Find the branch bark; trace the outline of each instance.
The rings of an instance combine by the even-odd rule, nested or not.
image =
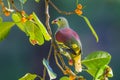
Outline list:
[[[45,0],[45,8],[46,20],[45,24],[49,34],[50,34],[51,38],[52,37],[52,33],[49,22],[50,17],[49,14],[49,0]],[[49,52],[47,59],[49,61],[52,51],[52,41],[51,39],[51,44]],[[45,80],[46,74],[46,68],[44,66],[43,75],[43,80]]]
[[[68,15],[75,14],[75,12],[74,11],[68,12],[60,10],[51,0],[49,2],[51,5],[57,12],[61,14]]]

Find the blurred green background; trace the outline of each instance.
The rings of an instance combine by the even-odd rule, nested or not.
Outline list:
[[[90,30],[84,20],[76,15],[73,15],[67,16],[59,14],[50,6],[50,13],[51,17],[50,21],[54,19],[59,16],[63,16],[67,18],[71,27],[79,34],[83,47],[83,58],[93,51],[101,50],[109,52],[112,56],[111,63],[109,64],[112,68],[114,73],[114,77],[109,80],[120,80],[120,53],[120,26],[120,0],[79,0],[79,4],[80,2],[84,7],[83,11],[84,15],[88,17],[90,21],[97,33],[100,39],[98,43],[96,43],[96,41]],[[42,59],[47,57],[48,52],[50,44],[50,42],[46,42],[45,45],[41,46],[33,46],[30,44],[27,36],[15,26],[11,30],[9,35],[4,41],[0,42],[0,80],[17,80],[21,77],[28,72],[37,74],[42,75],[43,70]],[[39,4],[34,2],[34,0],[29,0],[25,5],[24,7],[25,11],[29,14],[33,12],[34,10],[38,16],[43,23],[45,22],[44,3],[44,0],[42,0]],[[61,10],[68,11],[74,10],[76,6],[76,4],[75,0],[52,0]],[[61,74],[59,69],[56,65],[53,57],[53,53],[52,56],[50,60],[50,64],[53,69],[58,75],[57,76],[59,77],[63,75]],[[51,26],[53,33],[54,33],[56,29],[56,25],[51,25]],[[88,80],[92,80],[90,76],[89,76],[85,73],[83,73],[87,79]],[[2,16],[4,17],[4,21],[9,21],[12,19]],[[20,5],[18,1],[15,2],[18,8],[20,8]],[[46,80],[50,80],[48,76]]]

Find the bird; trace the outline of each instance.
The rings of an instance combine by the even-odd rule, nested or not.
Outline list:
[[[70,65],[74,66],[75,71],[78,72],[82,72],[81,58],[82,50],[82,46],[79,35],[78,35],[76,31],[75,31],[71,28],[70,27],[68,21],[65,17],[58,17],[52,21],[52,24],[56,24],[58,27],[55,33],[55,40],[59,47],[61,52],[63,52],[63,56],[64,54],[67,58],[68,56],[69,62],[68,60],[69,64]]]

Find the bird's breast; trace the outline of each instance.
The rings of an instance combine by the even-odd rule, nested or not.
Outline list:
[[[57,31],[55,37],[58,42],[60,42],[64,43],[68,41],[68,40],[72,38],[72,35],[69,29],[65,29]]]

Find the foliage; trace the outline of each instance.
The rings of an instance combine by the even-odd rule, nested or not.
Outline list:
[[[99,78],[101,77],[99,76],[104,76],[105,69],[106,67],[109,63],[111,59],[111,55],[107,52],[101,51],[98,51],[94,52],[90,54],[86,57],[85,58],[82,62],[84,66],[85,65],[86,68],[87,66],[87,70],[85,70],[95,78],[95,80],[99,80],[98,79],[101,80]]]
[[[13,21],[8,22],[4,22],[2,17],[0,17],[0,41],[2,41],[6,38],[9,33],[11,28],[15,25],[23,32],[28,36],[29,36],[29,40],[32,45],[36,45],[36,44],[41,46],[42,45],[45,43],[45,40],[48,41],[52,40],[51,41],[51,45],[48,56],[47,60],[45,59],[43,59],[44,70],[43,71],[43,77],[38,76],[37,74],[33,74],[29,73],[25,74],[26,75],[22,77],[18,80],[34,80],[38,77],[41,80],[45,80],[46,70],[47,70],[50,80],[55,79],[57,76],[57,74],[52,71],[54,70],[50,67],[49,62],[50,55],[52,52],[52,46],[54,49],[54,55],[56,63],[65,76],[61,77],[60,80],[76,80],[74,79],[80,80],[84,80],[86,79],[82,76],[72,71],[72,69],[67,66],[59,51],[60,50],[58,46],[55,41],[54,37],[53,37],[51,29],[49,23],[49,7],[48,9],[49,3],[57,12],[58,10],[58,13],[66,15],[73,15],[71,14],[77,15],[82,18],[83,18],[95,37],[97,42],[99,41],[99,38],[92,25],[87,17],[83,15],[83,11],[82,10],[83,8],[81,4],[78,4],[78,2],[80,1],[76,0],[76,7],[74,11],[68,12],[59,10],[55,4],[53,4],[51,0],[45,0],[45,4],[46,22],[46,26],[42,23],[35,13],[36,12],[31,12],[33,13],[29,15],[23,10],[18,10],[15,5],[14,2],[14,0],[7,0],[8,2],[8,7],[3,4],[5,3],[1,0],[0,0],[0,4],[2,7],[2,14],[6,16],[6,17],[10,16],[11,17]],[[83,70],[92,76],[94,80],[108,80],[109,77],[113,77],[113,73],[112,70],[109,65],[111,59],[111,55],[107,52],[103,51],[96,51],[91,53],[82,60],[82,65],[84,65],[85,69],[85,71],[83,68]],[[21,8],[23,9],[23,5],[29,0],[19,0],[21,4]],[[41,1],[39,0],[35,0],[35,2],[39,3]],[[11,4],[13,8],[12,9],[10,8]],[[61,64],[58,63],[61,62]],[[11,14],[13,15],[10,15]]]
[[[14,25],[14,22],[1,22],[0,25],[0,41],[4,40],[8,34],[10,30]]]
[[[38,76],[36,74],[26,73],[28,74],[24,74],[26,75],[19,79],[20,80],[33,80]]]

